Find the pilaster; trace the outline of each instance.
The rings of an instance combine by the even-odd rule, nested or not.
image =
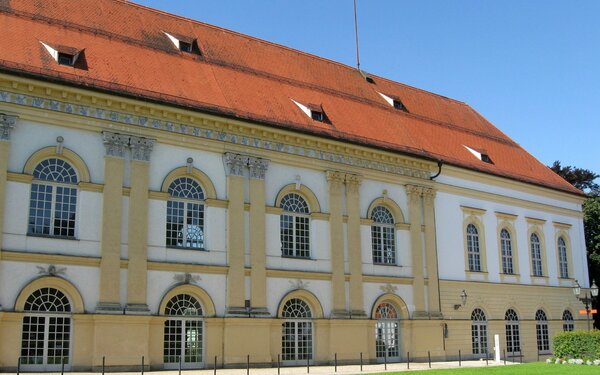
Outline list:
[[[149,171],[149,159],[155,140],[131,136],[129,144],[131,150],[130,187],[128,223],[128,259],[127,300],[126,313],[135,314],[148,314],[147,295],[147,250]]]
[[[428,281],[428,310],[430,318],[441,318],[439,287],[439,278],[438,267],[437,248],[435,222],[435,210],[434,203],[436,191],[430,188],[424,188],[423,191],[425,238],[425,243],[426,261]]]
[[[228,258],[227,291],[227,314],[231,316],[238,316],[247,314],[245,306],[244,243],[244,171],[248,163],[248,157],[243,155],[231,153],[225,153],[223,159],[227,175],[227,195],[228,199],[227,220],[227,241],[228,245],[227,254]]]
[[[330,218],[329,222],[330,226],[330,245],[332,268],[332,285],[333,305],[332,318],[347,318],[348,314],[346,304],[345,280],[344,269],[344,249],[343,226],[343,200],[344,174],[337,171],[326,171],[326,176],[328,183]]]
[[[0,260],[3,246],[3,225],[5,212],[4,212],[6,197],[6,188],[8,168],[8,161],[10,146],[10,137],[12,129],[16,126],[18,117],[16,116],[0,113]],[[2,310],[2,306],[0,303],[0,311]],[[0,271],[1,273],[1,266]]]
[[[103,140],[106,150],[104,161],[104,176],[102,222],[101,244],[100,279],[99,301],[96,309],[97,313],[122,313],[122,308],[120,302],[120,262],[122,215],[122,196],[125,152],[129,145],[129,136],[107,132],[102,132]]]
[[[361,245],[360,208],[360,193],[359,189],[363,177],[351,174],[346,174],[345,178],[346,186],[346,207],[348,219],[347,224],[347,233],[348,253],[350,273],[350,313],[352,317],[362,317],[366,318],[367,316],[364,310],[363,289]]]
[[[269,164],[269,160],[251,157],[248,158],[250,207],[249,217],[250,231],[249,237],[250,245],[251,275],[251,291],[250,295],[251,303],[251,311],[253,315],[263,315],[268,316],[266,289],[266,221],[265,175]]]
[[[409,208],[410,232],[413,278],[413,297],[415,309],[413,316],[415,318],[428,317],[425,307],[425,300],[423,262],[422,233],[421,235],[422,215],[422,202],[421,204],[422,187],[411,185],[406,185],[406,190],[408,198]]]

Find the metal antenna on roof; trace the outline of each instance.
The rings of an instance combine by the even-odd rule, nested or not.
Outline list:
[[[354,0],[354,14],[355,34],[356,50],[357,68],[360,72],[360,67],[359,48],[358,30],[357,15],[357,2],[358,1]]]

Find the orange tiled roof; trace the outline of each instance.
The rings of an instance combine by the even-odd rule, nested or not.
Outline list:
[[[3,33],[0,43],[0,70],[18,73],[152,100],[262,123],[268,125],[366,145],[435,160],[440,159],[449,164],[577,194],[583,194],[551,171],[495,127],[467,104],[372,75],[375,84],[368,83],[355,68],[251,37],[121,0],[67,0],[21,1],[0,0],[0,17]],[[74,67],[57,65],[40,41],[52,46],[67,46],[83,52],[84,65]],[[202,55],[179,52],[164,32],[180,38],[196,39]],[[311,120],[290,99],[306,104],[321,105],[330,124]],[[392,108],[377,92],[400,99],[410,113]],[[463,145],[487,152],[493,161],[491,165],[475,158]]]

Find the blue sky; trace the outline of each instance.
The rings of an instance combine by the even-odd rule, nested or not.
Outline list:
[[[423,89],[466,102],[546,165],[558,159],[565,165],[572,165],[600,172],[600,1],[594,0],[410,0],[357,0],[361,69]],[[354,30],[353,0],[209,0],[136,0],[135,2],[301,50],[349,65],[356,66]]]

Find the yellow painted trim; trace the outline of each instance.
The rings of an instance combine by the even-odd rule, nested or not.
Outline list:
[[[328,221],[330,218],[330,214],[326,213],[316,212],[312,212],[310,215],[311,219],[317,220]],[[346,222],[347,222],[347,220],[343,221]]]
[[[365,218],[361,218],[360,220],[360,224],[366,226],[370,226],[372,225],[374,221],[371,219]]]
[[[170,197],[171,196],[167,193],[160,191],[149,191],[149,199],[164,201],[167,201]]]
[[[303,289],[296,289],[286,294],[281,300],[278,307],[277,312],[277,316],[282,319],[282,311],[284,306],[287,301],[293,298],[298,298],[308,303],[311,308],[312,319],[320,319],[324,316],[322,307],[317,297],[311,292],[307,290]]]
[[[204,202],[207,207],[226,208],[228,208],[229,204],[229,201],[227,200],[213,199],[206,199]]]
[[[499,273],[503,276],[514,276],[519,277],[519,264],[518,253],[519,255],[518,246],[517,231],[514,225],[514,219],[517,217],[512,215],[510,216],[498,215],[498,222],[496,235],[497,239],[498,258],[499,260],[498,265]],[[503,269],[502,249],[501,242],[501,230],[506,229],[510,235],[513,265],[513,274],[504,274]]]
[[[12,261],[19,262],[40,263],[68,265],[99,267],[100,263],[100,258],[92,257],[74,256],[50,254],[41,253],[23,252],[2,250],[0,254],[3,261]]]
[[[546,222],[546,220],[542,219],[527,217],[525,217],[525,218],[527,222],[528,223],[532,225],[544,225]]]
[[[553,221],[553,225],[557,228],[561,229],[568,230],[572,228],[572,226],[571,224],[559,222]]]
[[[372,306],[371,313],[371,318],[376,320],[375,315],[377,307],[382,303],[386,302],[392,304],[396,308],[399,318],[406,320],[410,319],[410,313],[406,304],[404,300],[400,297],[394,294],[387,293],[378,297],[375,302]]]
[[[406,223],[396,223],[395,226],[396,229],[399,230],[410,230],[410,224]]]
[[[216,314],[215,306],[209,294],[201,287],[191,284],[185,284],[176,286],[171,289],[163,296],[158,312],[159,315],[164,316],[167,303],[174,297],[177,295],[184,294],[190,295],[199,301],[203,310],[203,317],[214,317]]]
[[[125,196],[129,197],[131,192],[131,188],[129,187],[123,187],[122,192],[123,196]]]
[[[7,180],[13,182],[17,182],[31,184],[33,180],[33,176],[29,174],[11,172],[7,172]]]
[[[148,270],[159,271],[183,272],[194,273],[219,274],[227,274],[228,270],[227,266],[199,265],[197,264],[179,263],[159,262],[153,261],[148,261]]]
[[[301,184],[297,190],[296,188],[296,184],[288,184],[280,189],[276,197],[274,206],[280,207],[281,201],[286,194],[291,193],[296,193],[303,197],[307,201],[311,213],[316,212],[321,212],[321,208],[317,198],[313,191],[306,186]]]
[[[389,198],[385,197],[379,197],[372,201],[368,208],[367,213],[367,217],[371,219],[373,209],[378,206],[382,206],[388,209],[392,213],[395,223],[406,223],[405,217],[399,205],[393,200]]]
[[[45,287],[58,289],[67,296],[71,305],[71,313],[84,313],[84,305],[81,295],[75,286],[70,282],[60,277],[52,276],[43,276],[29,282],[20,292],[15,303],[15,311],[22,312],[24,311],[24,306],[28,297],[35,291]]]
[[[250,203],[244,203],[244,211],[250,211],[251,205]]]
[[[104,185],[100,184],[90,183],[84,182],[80,182],[78,185],[79,189],[83,191],[95,192],[102,193],[104,188]]]
[[[35,168],[40,162],[46,159],[53,158],[63,159],[71,164],[78,174],[78,182],[90,182],[90,175],[89,170],[86,164],[80,156],[68,148],[64,147],[61,154],[56,154],[56,146],[50,146],[41,149],[33,153],[26,162],[24,168],[24,173],[27,174],[32,175]]]
[[[467,206],[462,206],[461,204],[461,208],[465,214],[479,216],[484,215],[486,211],[485,209],[476,208]]]
[[[464,250],[465,272],[475,274],[485,274],[486,281],[488,276],[486,246],[485,231],[485,227],[480,217],[470,214],[464,218],[463,225],[463,236]],[[467,227],[470,224],[474,225],[477,229],[479,238],[480,264],[481,271],[470,271],[469,267],[468,254]],[[471,209],[464,210],[465,214],[474,212]],[[478,210],[477,212],[482,210]]]
[[[280,207],[266,206],[266,212],[267,214],[280,215],[284,212],[283,211]]]
[[[278,278],[301,279],[324,280],[331,280],[333,274],[329,273],[321,272],[299,271],[290,270],[272,269],[267,269],[266,277]]]
[[[511,214],[502,212],[495,212],[495,216],[496,215],[498,219],[502,219],[510,221],[515,220],[518,218],[518,215]]]
[[[174,180],[180,177],[189,177],[194,179],[200,184],[204,191],[205,195],[205,199],[217,199],[216,190],[212,181],[205,173],[196,168],[192,168],[189,174],[187,167],[179,167],[169,172],[163,181],[161,191],[167,192],[170,185]]]
[[[368,283],[396,284],[408,285],[412,285],[414,279],[411,277],[398,277],[392,276],[370,275],[363,275],[363,282]]]

